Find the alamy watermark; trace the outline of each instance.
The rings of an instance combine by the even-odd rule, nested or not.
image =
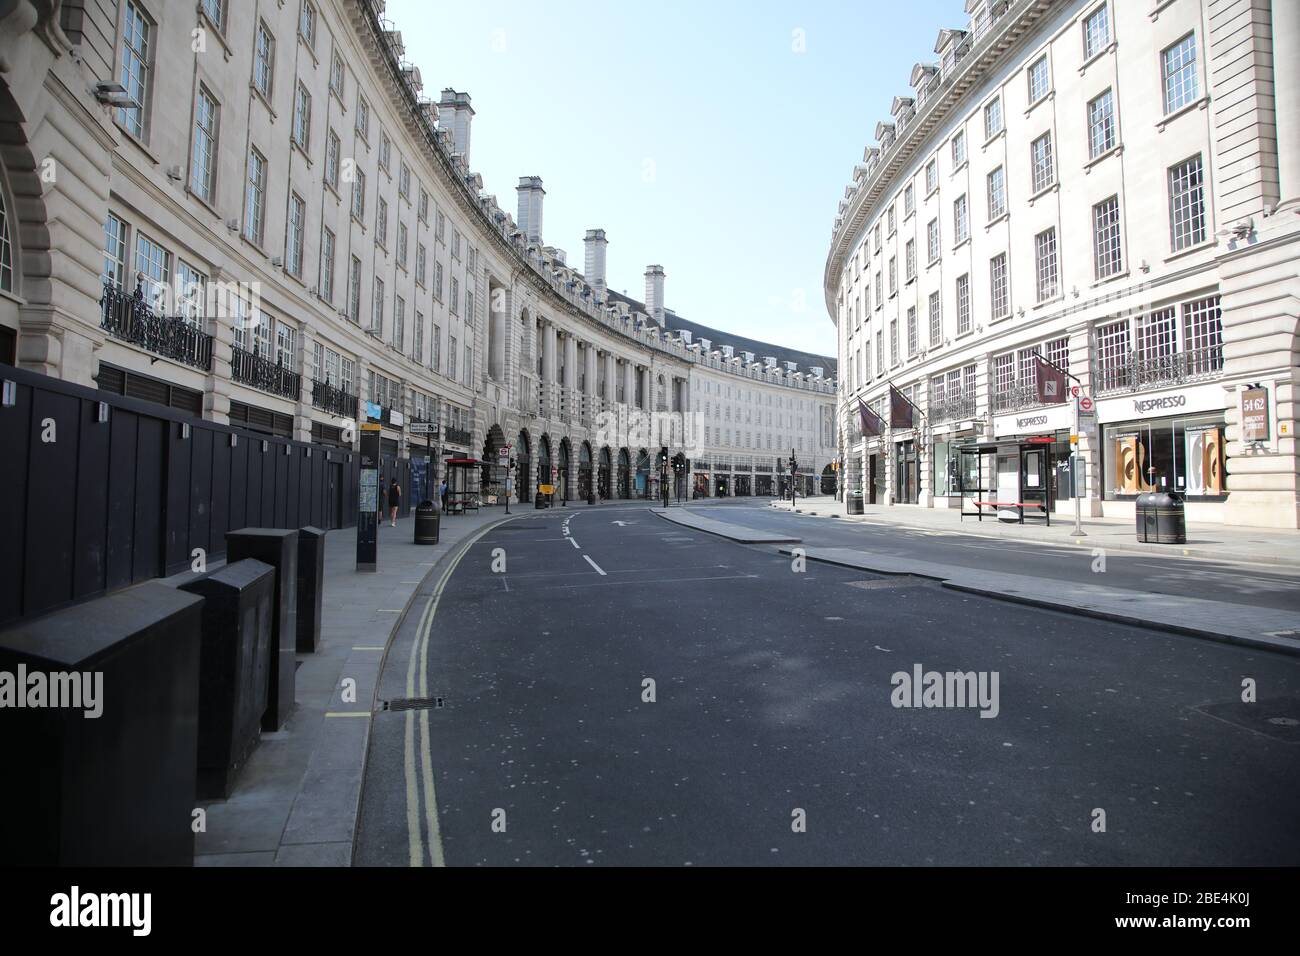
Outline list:
[[[896,708],[979,708],[981,718],[996,718],[1000,712],[999,691],[999,671],[944,672],[924,671],[922,664],[916,663],[911,673],[903,671],[895,672],[891,678],[891,705]]]
[[[48,708],[53,709],[82,709],[86,719],[98,719],[103,713],[103,672],[58,672],[28,671],[26,664],[19,664],[16,672],[0,671],[0,709]]]

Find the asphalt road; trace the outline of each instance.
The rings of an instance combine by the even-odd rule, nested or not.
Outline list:
[[[667,523],[642,507],[536,512],[497,527],[470,546],[439,594],[434,574],[389,651],[379,692],[383,698],[428,697],[417,709],[375,715],[358,835],[357,862],[364,865],[475,865],[1108,864],[1300,864],[1300,818],[1293,810],[1300,772],[1300,659],[1023,607],[906,579],[885,579],[812,563],[800,574],[772,547],[744,547]],[[998,716],[984,719],[977,708],[895,708],[892,674],[927,670],[998,672]],[[1240,703],[1243,677],[1257,681],[1259,703]],[[643,701],[645,679],[654,680],[655,702]]]
[[[872,524],[842,523],[834,519],[795,514],[770,508],[766,499],[736,499],[730,502],[688,506],[687,511],[752,528],[788,533],[810,547],[845,547],[938,563],[1154,593],[1189,596],[1218,601],[1300,611],[1300,575],[1266,565],[1244,565],[1176,555],[1137,554],[1108,550],[1105,575],[1093,574],[1091,548],[967,534],[920,531]]]

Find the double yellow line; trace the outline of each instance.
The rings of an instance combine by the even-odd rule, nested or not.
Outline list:
[[[410,867],[421,867],[425,865],[424,841],[421,829],[421,790],[423,790],[423,815],[428,834],[429,856],[434,867],[445,866],[439,823],[433,774],[428,710],[423,709],[418,712],[418,741],[419,773],[417,777],[417,712],[409,709],[406,714],[404,767]],[[408,664],[406,698],[428,697],[428,648],[430,632],[444,589],[463,557],[476,542],[499,524],[494,524],[478,531],[461,546],[442,575],[422,614]]]

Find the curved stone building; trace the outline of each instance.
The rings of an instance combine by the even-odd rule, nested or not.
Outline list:
[[[1137,494],[1163,490],[1184,494],[1189,519],[1297,528],[1296,409],[1300,231],[1300,4],[1276,0],[967,0],[965,28],[940,30],[932,55],[921,55],[887,120],[880,121],[840,205],[825,270],[825,301],[839,332],[839,412],[848,485],[878,504],[971,508],[974,499],[1046,501],[1068,514],[1078,493],[1086,515],[1133,516]]]
[[[790,446],[806,453],[799,471],[819,475],[835,454],[833,359],[792,355],[768,345],[730,345],[724,332],[701,338],[663,307],[661,269],[655,299],[642,303],[608,292],[604,231],[589,231],[582,270],[543,237],[544,184],[536,175],[519,179],[513,216],[472,170],[472,98],[454,89],[430,96],[381,0],[293,0],[287,3],[19,0],[0,21],[0,361],[72,382],[171,406],[212,421],[344,452],[350,463],[360,424],[381,426],[384,476],[407,484],[406,506],[428,494],[445,456],[479,460],[486,500],[502,500],[508,458],[516,462],[515,493],[524,501],[549,484],[558,500],[655,494],[661,447],[684,463],[746,469],[747,475]],[[723,437],[699,451],[690,445],[692,395],[708,396],[721,380],[772,411],[772,434]]]

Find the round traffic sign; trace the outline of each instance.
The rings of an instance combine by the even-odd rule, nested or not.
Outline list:
[[[1080,400],[1079,407],[1082,412],[1089,413],[1093,411],[1094,407],[1094,402],[1089,396],[1083,396]]]

